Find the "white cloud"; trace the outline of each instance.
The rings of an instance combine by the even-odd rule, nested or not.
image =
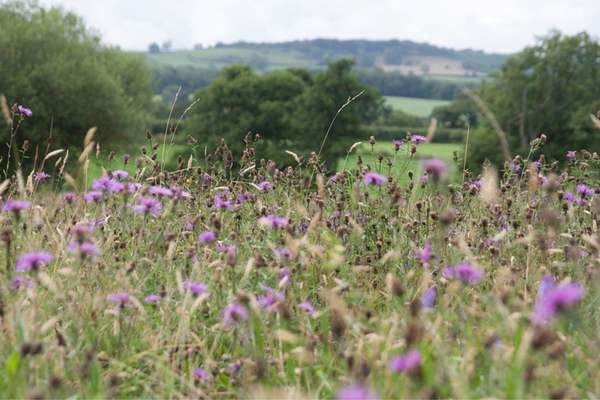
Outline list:
[[[353,0],[255,0],[251,1],[233,0],[201,1],[189,0],[103,0],[40,0],[43,5],[60,5],[83,16],[87,23],[99,31],[107,43],[116,44],[127,49],[145,49],[150,42],[171,40],[176,48],[191,47],[194,43],[210,44],[242,40],[251,41],[277,41],[321,37],[384,39],[409,39],[448,47],[485,49],[489,51],[512,52],[534,42],[536,36],[544,35],[553,27],[570,34],[585,30],[600,37],[600,2],[596,0],[506,0],[501,1],[479,0],[379,0],[375,1]]]

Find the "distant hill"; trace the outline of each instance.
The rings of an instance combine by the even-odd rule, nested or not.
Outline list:
[[[388,72],[398,72],[403,74],[452,80],[464,78],[479,79],[500,66],[508,56],[504,54],[488,53],[473,49],[457,50],[404,40],[356,40],[315,39],[274,43],[258,43],[240,42],[229,44],[221,44],[208,48],[197,48],[193,50],[177,50],[149,53],[143,53],[151,64],[158,67],[163,66],[179,67],[188,66],[207,69],[220,69],[225,66],[236,63],[248,64],[261,71],[292,67],[315,68],[322,68],[330,61],[344,57],[354,58],[359,67],[378,69]]]

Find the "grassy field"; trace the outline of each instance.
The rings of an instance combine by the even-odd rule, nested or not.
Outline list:
[[[422,173],[422,161],[431,158],[437,158],[446,162],[449,167],[448,176],[451,181],[457,181],[460,177],[460,172],[458,167],[453,160],[453,151],[460,152],[462,146],[459,144],[445,143],[430,143],[418,145],[416,154],[410,155],[410,145],[404,145],[396,154],[393,144],[388,142],[381,142],[375,144],[372,149],[368,143],[364,143],[355,149],[347,158],[343,158],[338,161],[338,170],[351,169],[355,167],[359,156],[361,157],[364,166],[368,166],[372,170],[382,173],[388,176],[392,176],[400,182],[405,184],[408,180],[408,171],[414,172],[418,178]],[[384,156],[381,165],[378,159],[380,154]],[[388,166],[388,160],[392,162],[392,167]]]
[[[443,100],[425,99],[405,97],[395,96],[385,96],[386,103],[390,105],[392,108],[401,110],[411,114],[427,118],[435,107],[450,104],[450,101]]]

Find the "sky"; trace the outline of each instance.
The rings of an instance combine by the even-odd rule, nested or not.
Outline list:
[[[556,28],[568,35],[585,30],[600,38],[600,0],[401,0],[254,0],[250,1],[234,0],[38,0],[42,5],[59,5],[82,16],[88,25],[100,33],[105,43],[116,45],[128,50],[145,50],[149,43],[171,41],[174,48],[191,48],[194,44],[213,45],[218,42],[229,43],[242,40],[247,41],[270,42],[300,39],[323,38],[356,39],[405,39],[458,49],[469,48],[505,53],[514,52],[534,43],[536,38]]]

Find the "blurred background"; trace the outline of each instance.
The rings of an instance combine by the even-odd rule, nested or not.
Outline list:
[[[340,167],[352,143],[365,142],[352,153],[375,163],[379,156],[393,156],[392,139],[405,139],[408,133],[427,135],[431,141],[422,147],[419,155],[464,160],[475,173],[486,158],[501,167],[511,156],[528,154],[530,142],[542,133],[548,137],[545,157],[563,158],[566,150],[592,149],[600,143],[597,115],[600,109],[600,4],[596,1],[516,1],[493,2],[468,0],[407,2],[401,1],[229,1],[212,2],[185,0],[176,2],[131,0],[127,1],[48,0],[38,1],[0,1],[0,94],[4,96],[4,117],[0,122],[0,142],[4,148],[9,139],[7,110],[21,103],[34,111],[19,130],[19,143],[26,141],[23,157],[26,164],[51,141],[52,147],[81,149],[83,136],[91,126],[98,126],[96,137],[106,151],[95,160],[98,169],[110,162],[105,157],[137,151],[150,134],[160,143],[171,143],[166,161],[172,165],[192,154],[199,160],[224,138],[233,152],[241,152],[246,133],[260,134],[259,158],[271,158],[281,166],[296,162],[285,149],[305,157],[317,150],[334,115],[349,98],[361,94],[338,115],[322,155],[331,171]]]

